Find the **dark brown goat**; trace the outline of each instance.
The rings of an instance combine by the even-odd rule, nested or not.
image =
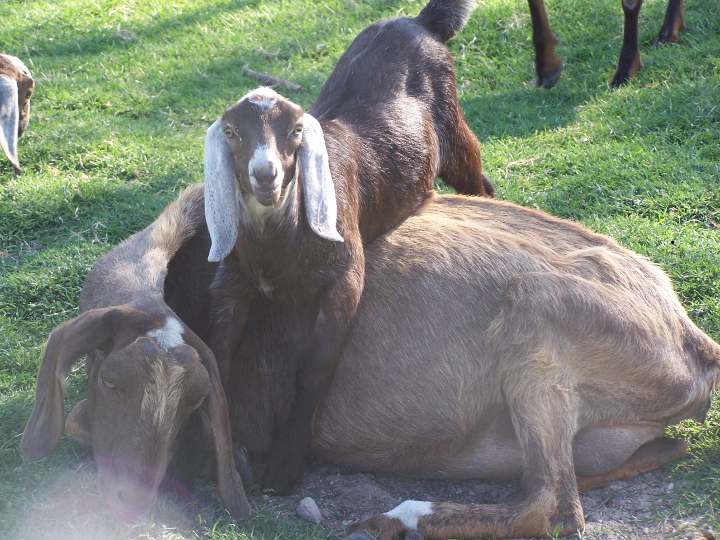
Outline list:
[[[30,98],[34,91],[35,84],[29,70],[22,61],[16,57],[0,53],[0,147],[11,163],[16,173],[21,171],[17,153],[17,142],[27,128],[30,114]]]
[[[555,47],[558,41],[551,29],[543,0],[528,0],[532,22],[535,55],[536,81],[537,85],[549,89],[559,80],[563,67],[563,61],[555,51]],[[616,87],[628,82],[642,66],[640,58],[638,20],[643,0],[621,0],[624,17],[624,35],[618,65],[609,85]],[[656,40],[660,43],[671,43],[679,41],[680,31],[684,29],[684,0],[669,0],[664,21]]]
[[[453,63],[445,44],[465,23],[473,3],[466,1],[443,2],[432,0],[415,19],[404,18],[378,22],[361,33],[342,56],[309,113],[266,87],[246,95],[211,126],[205,142],[206,218],[213,243],[209,257],[212,262],[224,259],[213,286],[214,314],[210,344],[223,371],[228,371],[231,354],[239,345],[248,316],[269,306],[270,314],[291,314],[296,322],[287,336],[293,357],[285,359],[295,370],[296,388],[277,430],[263,484],[279,492],[286,492],[302,476],[303,460],[310,443],[310,420],[329,384],[347,330],[355,312],[364,286],[364,244],[402,222],[426,200],[438,175],[463,194],[492,195],[492,187],[482,173],[478,142],[467,125],[458,104]]]

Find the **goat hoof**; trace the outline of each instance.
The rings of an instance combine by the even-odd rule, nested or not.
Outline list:
[[[564,68],[564,65],[561,64],[558,68],[554,70],[544,74],[538,75],[536,81],[536,85],[545,89],[550,89],[557,83],[560,78]]]
[[[643,68],[643,65],[638,54],[629,62],[623,62],[619,64],[615,73],[609,84],[613,88],[619,87],[629,82],[635,75],[639,71]]]
[[[285,495],[291,492],[296,485],[302,480],[303,472],[303,462],[301,456],[293,454],[285,455],[278,454],[271,457],[267,465],[263,479],[262,484],[264,490],[273,492],[278,495]]]

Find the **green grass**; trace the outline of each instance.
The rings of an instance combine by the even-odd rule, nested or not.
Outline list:
[[[23,466],[16,445],[30,408],[37,358],[49,329],[77,312],[77,297],[84,275],[96,257],[147,223],[187,184],[200,180],[203,131],[228,104],[257,84],[240,74],[243,64],[301,83],[306,91],[290,96],[307,107],[343,50],[366,24],[383,17],[417,13],[423,2],[336,0],[316,3],[310,0],[6,0],[0,3],[0,50],[25,59],[38,82],[30,128],[19,147],[25,174],[15,179],[7,162],[0,161],[0,529],[7,531],[19,526],[25,509],[61,470],[73,470],[87,454],[66,440],[48,460]],[[687,32],[678,46],[653,48],[650,44],[662,20],[664,1],[647,0],[641,17],[644,70],[628,87],[612,92],[606,87],[619,51],[622,17],[617,0],[557,0],[550,2],[551,20],[562,41],[559,48],[567,67],[559,86],[550,92],[534,89],[529,18],[524,0],[483,0],[466,28],[452,44],[463,108],[483,147],[486,169],[497,185],[499,197],[581,221],[656,261],[670,274],[693,319],[715,339],[720,339],[720,18],[717,0],[692,0],[686,7]],[[716,403],[706,426],[684,425],[677,430],[691,442],[692,456],[672,470],[678,481],[687,482],[677,513],[703,513],[711,524],[720,525],[720,404]],[[276,520],[266,514],[239,529],[219,514],[195,528],[196,534],[221,539],[324,538],[323,534],[288,520]],[[75,377],[69,394],[76,397],[82,392],[81,377]]]

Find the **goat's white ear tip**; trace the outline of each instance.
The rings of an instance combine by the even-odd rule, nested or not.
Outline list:
[[[224,257],[217,249],[211,248],[207,258],[208,262],[218,262],[223,261]]]

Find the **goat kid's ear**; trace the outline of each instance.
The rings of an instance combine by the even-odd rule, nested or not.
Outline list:
[[[4,154],[8,158],[16,172],[20,172],[20,167],[17,155],[17,146],[19,119],[18,86],[15,79],[6,75],[0,75],[0,146]]]
[[[236,520],[245,520],[251,516],[252,510],[241,478],[235,465],[229,411],[226,397],[216,360],[210,348],[196,335],[189,331],[184,334],[190,346],[196,350],[202,363],[208,372],[210,386],[208,396],[203,406],[208,418],[213,438],[217,470],[217,480],[219,496],[225,507]]]
[[[234,162],[231,151],[221,127],[221,120],[219,119],[208,129],[205,140],[204,171],[204,191],[205,217],[211,239],[211,246],[207,261],[216,262],[223,260],[231,251],[237,239],[240,210],[239,195],[235,173]]]
[[[21,449],[24,458],[29,461],[44,457],[56,446],[63,431],[63,380],[70,367],[84,354],[103,347],[111,343],[114,330],[122,324],[128,325],[130,318],[138,319],[139,312],[125,306],[114,306],[89,310],[77,317],[62,324],[52,331],[47,342],[40,364],[37,383],[35,404],[22,436]]]
[[[343,237],[337,232],[337,206],[335,189],[330,170],[328,154],[322,129],[318,121],[312,115],[305,113],[303,117],[303,136],[301,145],[298,152],[300,170],[302,182],[302,189],[307,220],[312,230],[319,236],[330,241],[343,242]]]
[[[75,405],[67,417],[65,423],[65,433],[70,437],[78,442],[87,445],[91,445],[90,423],[88,413],[88,399],[83,399]]]

